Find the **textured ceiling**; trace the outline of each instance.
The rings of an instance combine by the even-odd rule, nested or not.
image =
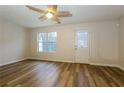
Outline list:
[[[112,6],[100,6],[102,5],[97,6],[93,5],[94,6],[90,5],[88,6],[86,5],[60,5],[59,7],[58,5],[58,10],[62,10],[69,11],[74,15],[72,17],[62,18],[61,19],[62,24],[76,23],[85,22],[95,21],[106,20],[117,19],[122,16],[124,15],[124,6],[110,5]],[[4,18],[17,24],[21,25],[25,27],[31,28],[36,27],[48,26],[53,25],[57,25],[52,21],[48,20],[44,21],[39,20],[38,17],[42,14],[29,10],[27,7],[23,6],[17,5],[15,6],[0,6],[0,17]],[[45,9],[47,7],[42,5],[40,7],[40,5],[38,6],[34,6],[36,7]]]

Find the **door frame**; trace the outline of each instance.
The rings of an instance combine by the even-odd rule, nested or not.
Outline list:
[[[78,63],[80,62],[76,62],[76,52],[75,48],[77,45],[76,44],[77,40],[76,35],[77,32],[82,32],[80,31],[84,32],[88,32],[88,37],[89,41],[88,39],[89,52],[89,56],[88,61],[91,57],[91,51],[92,39],[91,41],[92,34],[90,30],[83,28],[79,29],[76,29],[74,32],[74,62],[72,63]]]

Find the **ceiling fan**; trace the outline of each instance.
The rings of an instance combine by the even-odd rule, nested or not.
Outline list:
[[[61,23],[59,18],[62,17],[72,17],[72,14],[68,11],[57,11],[57,5],[48,5],[46,10],[41,9],[31,6],[27,5],[25,6],[32,10],[41,14],[44,14],[40,16],[39,19],[42,20],[50,19],[58,23],[59,25]]]

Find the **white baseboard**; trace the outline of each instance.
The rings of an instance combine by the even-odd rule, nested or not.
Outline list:
[[[112,64],[114,65],[107,64],[104,64],[94,63],[90,63],[88,64],[93,65],[104,66],[117,67],[119,66],[117,65]]]
[[[113,67],[117,67],[118,65],[118,61],[117,60],[115,61],[116,60],[111,60],[99,59],[89,59],[89,64],[94,65],[107,66]]]
[[[74,61],[62,60],[54,60],[56,59],[52,60],[39,58],[30,57],[25,58],[21,59],[8,62],[1,64],[0,65],[1,66],[9,64],[14,63],[28,59],[37,60],[44,60],[49,61],[62,62],[70,63],[74,63]],[[104,66],[117,67],[123,70],[124,70],[124,67],[118,66],[120,65],[110,64],[104,64],[91,62],[87,62],[87,64],[94,65]]]
[[[100,63],[96,62],[98,63],[95,63],[91,61],[87,62],[87,64],[94,65],[105,66],[116,67],[121,69],[124,70],[124,68],[116,64],[112,64]],[[40,58],[28,57],[28,59],[38,60],[42,60],[51,61],[61,62],[74,63],[74,61],[61,60],[54,60],[44,59]],[[83,63],[82,62],[82,64],[83,64]]]
[[[68,61],[68,60],[42,59],[42,58],[28,57],[28,59],[33,59],[33,60],[45,60],[45,61],[67,62],[67,63],[74,63],[74,61]],[[86,63],[86,64],[91,64],[91,65],[100,65],[100,66],[113,66],[116,67],[117,65],[111,64],[111,65],[110,64],[97,63],[90,61],[90,60],[86,59],[82,61],[86,61],[86,62],[84,62],[84,65]],[[81,63],[81,62],[76,62],[76,63]],[[83,62],[82,63],[83,63]]]
[[[14,63],[25,60],[28,58],[24,58],[22,59],[15,60],[8,62],[7,62],[0,64],[0,66],[3,66],[9,64]]]
[[[73,61],[65,60],[60,60],[50,59],[52,60],[48,59],[37,58],[31,57],[26,58],[28,59],[37,60],[41,60],[50,61],[61,62],[74,63]]]
[[[120,66],[117,67],[124,71],[124,67]]]

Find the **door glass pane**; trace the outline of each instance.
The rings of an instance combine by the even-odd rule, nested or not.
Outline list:
[[[77,47],[80,48],[87,48],[88,46],[88,32],[78,32],[77,35]]]

